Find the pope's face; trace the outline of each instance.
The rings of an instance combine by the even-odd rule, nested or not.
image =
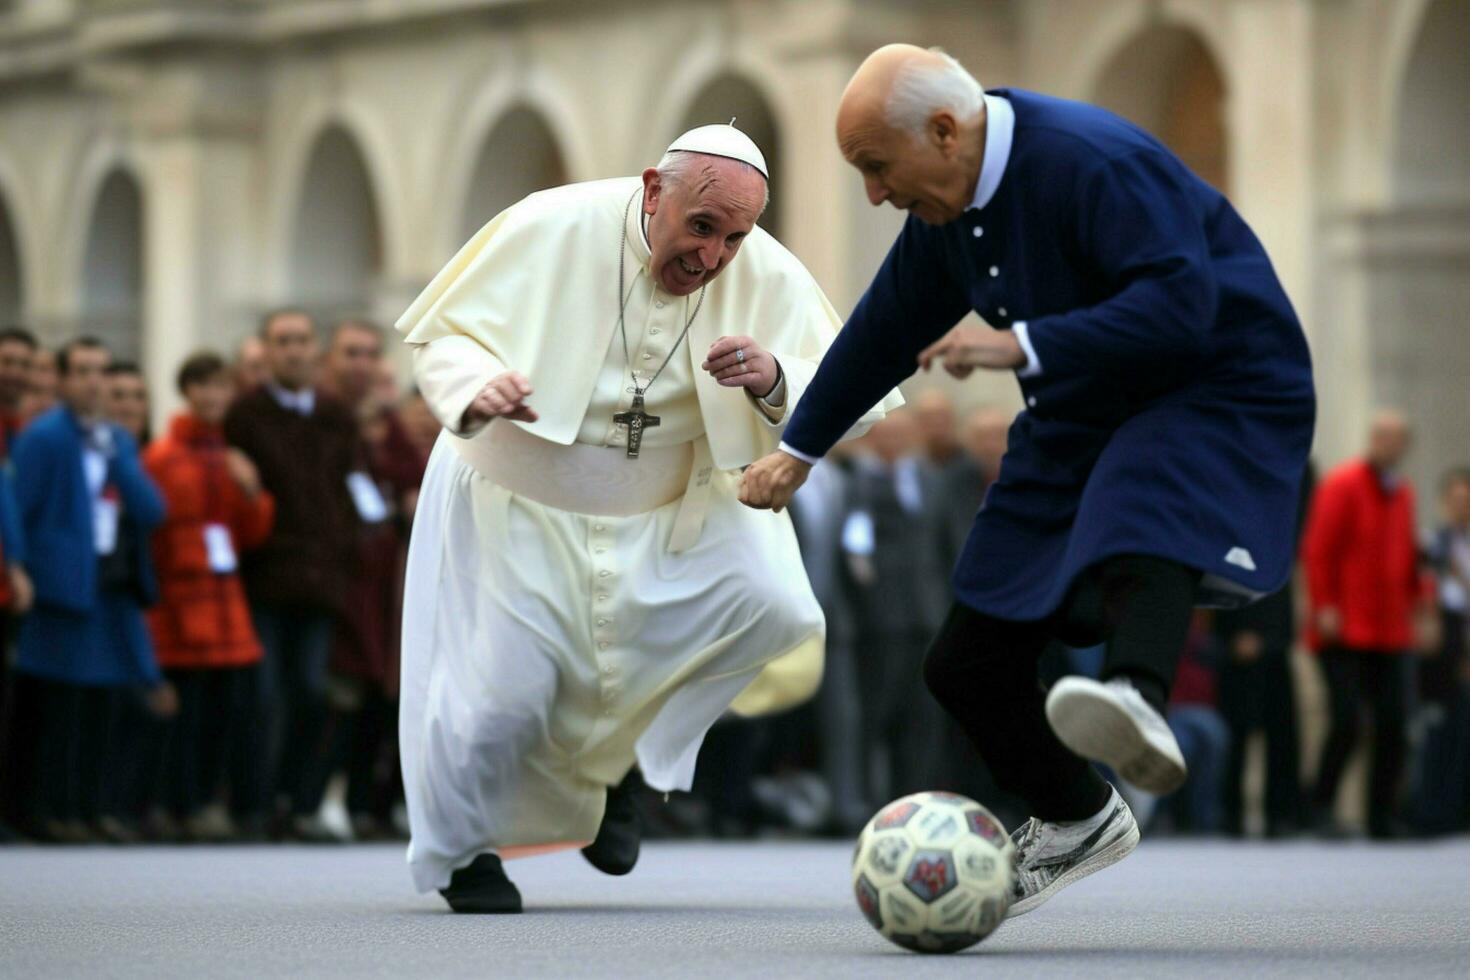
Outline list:
[[[677,297],[691,294],[716,277],[733,261],[746,236],[751,232],[764,206],[765,180],[759,173],[724,158],[702,157],[675,179],[665,179],[654,168],[644,172],[644,211],[648,218],[647,231],[651,255],[650,272],[663,289]]]
[[[923,135],[892,127],[871,113],[852,113],[853,118],[839,118],[839,145],[845,159],[861,173],[867,198],[874,207],[886,202],[900,210],[907,211],[929,224],[943,224],[958,218],[970,203],[978,174],[959,151],[960,128],[948,114],[937,115]]]

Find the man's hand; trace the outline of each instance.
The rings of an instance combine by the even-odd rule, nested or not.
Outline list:
[[[1254,630],[1242,630],[1235,634],[1232,643],[1232,657],[1238,664],[1249,664],[1259,659],[1264,651],[1264,644],[1262,635]]]
[[[1326,644],[1335,644],[1339,638],[1341,630],[1341,618],[1339,610],[1335,607],[1323,607],[1316,612],[1316,625],[1321,641]]]
[[[463,414],[462,428],[468,429],[495,418],[507,418],[514,421],[535,422],[539,417],[537,413],[523,402],[534,392],[532,386],[524,376],[514,371],[506,371],[487,382]]]
[[[965,379],[977,368],[996,370],[1012,370],[1026,365],[1026,356],[1014,334],[1009,330],[997,330],[987,326],[961,324],[950,331],[941,339],[923,350],[918,357],[919,367],[928,372],[936,360],[942,361],[945,371],[957,379]]]
[[[724,387],[747,387],[756,397],[763,397],[771,393],[780,377],[780,372],[774,357],[759,347],[753,339],[747,336],[720,337],[712,344],[701,366]]]
[[[806,480],[811,470],[811,465],[784,452],[777,451],[758,460],[744,471],[740,482],[739,498],[742,503],[755,509],[770,509],[778,513],[788,505],[795,492]]]
[[[174,717],[178,713],[179,705],[177,691],[169,681],[164,681],[147,692],[145,700],[149,712],[158,718],[165,719]]]
[[[24,568],[18,565],[11,565],[6,569],[11,591],[10,611],[18,616],[30,611],[34,601],[34,586]]]
[[[226,468],[230,476],[245,495],[251,498],[255,497],[261,491],[261,483],[258,471],[252,461],[238,449],[228,448],[225,455]]]

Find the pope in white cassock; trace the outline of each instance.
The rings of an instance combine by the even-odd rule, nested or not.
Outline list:
[[[841,322],[806,268],[756,223],[768,199],[766,164],[757,146],[732,126],[706,126],[679,137],[659,165],[635,177],[576,184],[534,194],[491,219],[437,276],[396,325],[414,349],[416,382],[446,431],[432,452],[413,529],[405,586],[400,743],[412,837],[407,856],[419,890],[439,889],[456,912],[519,912],[522,902],[500,859],[577,845],[601,871],[626,874],[637,859],[640,833],[630,794],[634,765],[655,790],[688,789],[704,733],[725,710],[768,711],[807,698],[820,680],[823,617],[806,580],[789,517],[741,507],[734,472],[777,448],[786,421]],[[852,434],[881,417],[880,405]]]

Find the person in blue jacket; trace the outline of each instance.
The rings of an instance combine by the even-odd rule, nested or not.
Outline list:
[[[1165,794],[1184,782],[1186,766],[1162,715],[1195,605],[1243,605],[1282,586],[1292,563],[1296,502],[1314,425],[1315,397],[1308,349],[1299,323],[1261,245],[1230,204],[1145,131],[1099,108],[1013,89],[986,93],[962,66],[941,52],[893,44],[867,58],[844,93],[837,122],[839,148],[861,174],[871,203],[888,201],[911,216],[792,414],[780,450],[746,470],[741,497],[752,506],[781,508],[812,466],[866,409],[916,369],[939,364],[959,379],[978,369],[1015,371],[1026,406],[1011,426],[1006,454],[953,574],[955,602],[924,663],[926,684],[974,741],[999,785],[1027,802],[1033,817],[1014,834],[1021,858],[1011,915],[1031,910],[1070,882],[1119,860],[1135,848],[1139,830],[1125,803],[1089,762],[1101,762],[1144,790]],[[1101,680],[1067,677],[1043,691],[1036,665],[1049,641],[1107,646]],[[984,321],[955,325],[971,311]]]
[[[141,610],[156,597],[148,534],[164,519],[164,499],[143,472],[132,436],[100,417],[108,350],[97,340],[82,338],[65,344],[58,357],[61,404],[36,418],[19,436],[12,452],[17,506],[27,546],[28,569],[34,586],[34,607],[20,624],[16,672],[31,677],[43,700],[36,763],[38,825],[51,838],[68,842],[115,835],[118,822],[104,788],[116,741],[110,729],[123,690],[137,687],[149,692],[150,706],[161,715],[172,710],[172,690],[161,680]]]

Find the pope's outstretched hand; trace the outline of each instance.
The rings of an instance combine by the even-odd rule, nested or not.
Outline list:
[[[745,470],[741,479],[739,494],[740,501],[747,506],[757,509],[770,509],[778,513],[787,506],[795,492],[805,481],[811,470],[811,465],[783,451],[776,451],[758,460]]]
[[[514,371],[506,371],[487,382],[464,413],[463,423],[468,429],[481,422],[501,416],[516,421],[535,422],[540,416],[524,402],[533,392],[532,386],[524,376]]]

